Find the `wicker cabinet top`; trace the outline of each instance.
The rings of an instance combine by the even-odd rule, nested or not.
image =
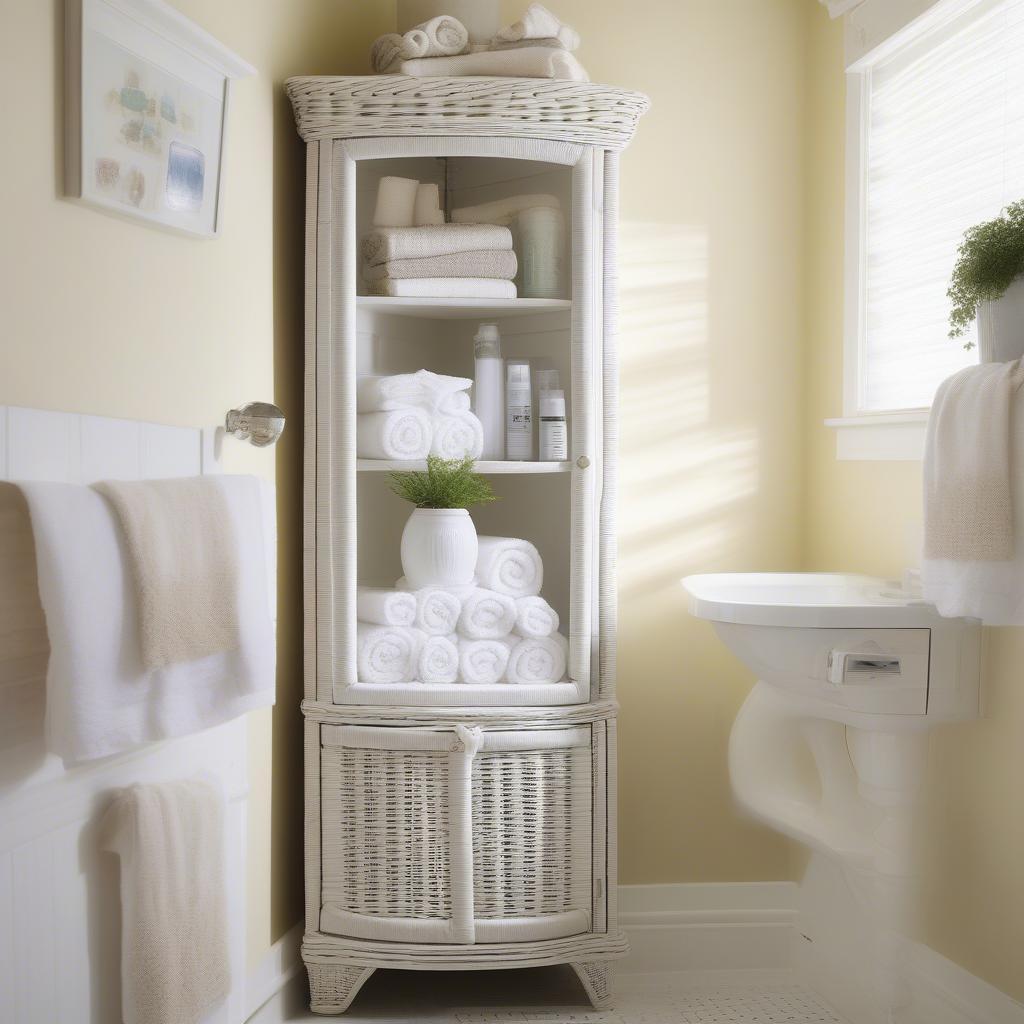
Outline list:
[[[298,132],[305,141],[380,136],[501,136],[528,137],[597,146],[617,151],[630,143],[639,118],[650,106],[643,94],[596,84],[542,79],[484,77],[416,78],[399,75],[292,77],[285,84],[294,109]]]

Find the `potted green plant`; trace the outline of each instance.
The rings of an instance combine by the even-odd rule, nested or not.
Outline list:
[[[413,589],[431,586],[464,586],[472,583],[478,554],[477,533],[467,508],[495,500],[495,496],[487,479],[473,471],[473,459],[449,460],[430,455],[425,472],[400,472],[391,474],[391,487],[394,492],[415,506],[403,531],[401,542],[401,562],[408,585]]]
[[[977,320],[979,353],[982,362],[1008,361],[1024,356],[1024,199],[1007,206],[996,219],[973,226],[967,230],[959,247],[957,260],[947,294],[952,302],[949,337],[962,337],[972,321]]]

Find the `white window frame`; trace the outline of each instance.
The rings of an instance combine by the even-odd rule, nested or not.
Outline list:
[[[871,68],[914,37],[932,31],[981,2],[977,0],[865,0],[845,16],[846,127],[844,247],[843,416],[824,420],[826,425],[836,430],[836,454],[838,460],[919,461],[923,457],[928,408],[920,408],[880,413],[863,410],[858,403],[864,363],[863,342],[867,139]]]

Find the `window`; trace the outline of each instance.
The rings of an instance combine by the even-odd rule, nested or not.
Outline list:
[[[1007,203],[1024,197],[1024,0],[945,0],[850,67],[848,82],[850,123],[848,248],[845,416],[852,417],[928,408],[940,381],[977,358],[948,337],[949,303],[946,293],[960,238],[967,227],[995,216]],[[854,18],[871,19],[872,0]]]

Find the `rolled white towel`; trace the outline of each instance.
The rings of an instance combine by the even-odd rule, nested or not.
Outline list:
[[[526,596],[516,600],[517,611],[514,632],[521,637],[530,638],[546,638],[558,630],[560,620],[557,612],[541,596]]]
[[[362,413],[357,416],[357,455],[362,458],[408,460],[423,459],[430,453],[433,434],[432,418],[426,410],[416,407],[411,407],[384,412]]]
[[[481,587],[516,598],[540,595],[543,582],[543,563],[535,546],[524,539],[480,536],[478,540],[478,558],[476,572],[478,582]]]
[[[470,595],[477,588],[475,583],[461,585],[445,585],[444,590],[460,599],[460,602]],[[406,577],[402,576],[395,582],[395,589],[415,593],[414,589],[410,586]],[[427,588],[421,589],[438,589],[440,588]]]
[[[413,222],[414,226],[423,226],[444,224],[444,214],[440,206],[439,189],[438,185],[430,183],[420,183],[416,191]]]
[[[511,648],[504,679],[510,684],[550,684],[562,681],[566,671],[568,645],[566,639],[558,632],[549,637],[541,638],[523,638]]]
[[[390,411],[417,406],[433,411],[447,412],[470,407],[468,390],[473,384],[472,379],[438,374],[428,370],[422,369],[413,373],[399,374],[384,376],[363,376],[356,379],[357,411],[361,413]]]
[[[509,635],[516,622],[516,602],[506,595],[483,589],[476,589],[463,600],[461,614],[458,621],[458,633],[468,639],[500,639]]]
[[[404,626],[385,626],[357,623],[357,657],[359,682],[380,684],[412,681],[416,673],[418,656],[425,636],[416,628]]]
[[[509,661],[509,647],[500,640],[486,640],[461,640],[459,644],[459,681],[468,684],[495,684],[503,679]]]
[[[458,679],[460,663],[458,646],[446,636],[426,636],[421,646],[417,659],[415,678],[424,683],[453,683]]]
[[[420,24],[410,31],[423,33],[427,39],[427,50],[419,56],[429,57],[451,55],[462,53],[469,45],[469,32],[459,20],[449,15],[439,15]]]
[[[580,44],[579,32],[561,22],[559,18],[539,3],[534,2],[530,4],[522,18],[517,22],[499,31],[493,40],[494,44],[527,40],[543,40],[556,39],[568,50],[575,50]]]
[[[359,586],[357,590],[357,619],[362,622],[372,624],[398,626],[411,626],[416,624],[417,604],[415,596],[408,592],[392,589]]]
[[[424,588],[408,595],[413,599],[415,606],[415,626],[430,636],[448,636],[455,632],[462,609],[462,600],[449,590],[438,588]]]
[[[379,181],[373,223],[377,227],[405,228],[414,226],[415,222],[414,214],[417,198],[419,184],[418,180],[384,175]]]
[[[472,411],[460,411],[451,414],[435,415],[433,421],[433,438],[431,446],[431,453],[445,459],[479,458],[483,449],[483,430],[481,422]]]

